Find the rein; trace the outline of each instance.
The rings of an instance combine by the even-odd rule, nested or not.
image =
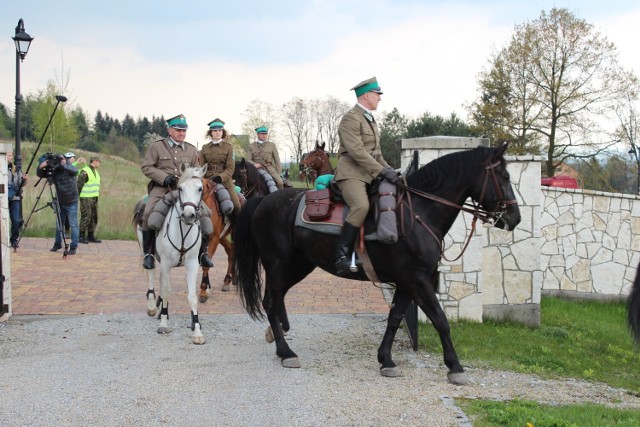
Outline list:
[[[182,219],[177,208],[177,204],[174,204],[171,210],[169,220],[166,221],[165,236],[173,248],[181,254],[178,262],[178,266],[183,265],[185,254],[194,247],[198,242],[197,238],[192,245],[185,249],[185,244],[186,238],[197,223],[197,233],[200,233],[200,229],[199,220],[189,225],[186,234],[182,224],[186,224]],[[180,233],[181,237],[180,248],[171,240],[171,236],[169,234],[169,229],[174,212],[176,215],[180,228]],[[195,210],[197,215],[200,209],[200,205],[189,201],[185,202],[182,201],[181,192],[178,192],[178,201],[180,206],[180,210],[183,211],[185,207],[192,206]],[[201,178],[194,177],[191,179],[199,179]]]
[[[498,202],[495,210],[490,212],[483,208],[472,199],[471,203],[466,202],[460,205],[440,197],[408,186],[405,177],[396,185],[405,191],[399,195],[397,205],[406,204],[411,215],[412,223],[409,229],[413,228],[413,221],[414,219],[422,225],[434,238],[441,245],[441,254],[442,258],[449,262],[459,260],[466,250],[475,231],[477,220],[479,219],[484,223],[495,224],[499,221],[506,211],[508,206],[518,204],[516,199],[505,200],[503,192],[500,186],[494,169],[501,164],[499,160],[495,162],[485,164],[484,169],[485,170],[481,193],[479,199],[481,203],[484,198],[490,176],[491,176],[498,200]],[[408,192],[416,195],[459,210],[469,213],[473,216],[471,230],[460,254],[455,258],[451,260],[446,257],[444,253],[444,243],[420,216],[421,215],[414,214],[412,202],[410,197],[404,197]],[[404,231],[404,209],[401,209],[401,231],[403,235],[407,235]]]

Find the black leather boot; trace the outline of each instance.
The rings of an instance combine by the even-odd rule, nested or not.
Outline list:
[[[87,244],[90,242],[86,239],[85,234],[86,233],[80,233],[79,239],[79,243]]]
[[[155,268],[155,261],[153,253],[153,244],[155,237],[155,231],[151,230],[142,230],[143,246],[144,257],[143,260],[143,265],[144,269],[150,270]]]
[[[353,225],[345,221],[342,228],[338,243],[335,267],[336,267],[336,275],[343,277],[348,277],[351,272],[350,268],[351,264],[351,257],[358,235],[360,228]],[[357,258],[356,261],[356,267],[360,268],[362,264]]]
[[[211,259],[208,254],[209,235],[202,234],[201,245],[198,259],[202,267],[212,267],[215,265]]]
[[[103,242],[101,240],[96,238],[94,234],[95,233],[88,233],[88,242],[95,243],[99,243]]]

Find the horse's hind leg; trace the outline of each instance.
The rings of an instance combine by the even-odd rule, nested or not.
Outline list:
[[[200,303],[204,303],[208,300],[208,296],[210,288],[211,288],[208,271],[209,271],[209,267],[202,267],[202,276],[200,286],[200,290],[198,295]]]
[[[147,304],[147,310],[146,308],[147,313],[150,317],[154,317],[157,313],[156,302],[156,295],[154,290],[155,280],[155,268],[150,270],[146,270],[148,277],[148,289],[146,294]]]
[[[411,300],[409,296],[398,288],[396,288],[388,318],[387,325],[382,341],[378,349],[378,361],[381,365],[380,370],[381,376],[392,377],[397,377],[401,375],[401,371],[392,359],[391,350],[396,334],[408,305]]]
[[[282,366],[289,368],[298,368],[301,366],[297,355],[291,349],[285,339],[280,317],[282,308],[284,305],[284,294],[279,290],[273,293],[273,286],[268,284],[275,282],[273,280],[269,280],[272,275],[268,274],[266,279],[265,294],[263,305],[269,321],[271,329],[276,345],[276,353],[281,359]]]
[[[198,297],[196,294],[196,289],[198,266],[198,262],[195,256],[188,260],[186,265],[187,275],[188,299],[191,309],[191,319],[192,321],[191,328],[193,332],[192,341],[195,344],[204,344],[206,341],[201,331],[201,325],[198,318]]]
[[[230,290],[230,286],[233,281],[232,271],[234,251],[233,243],[226,237],[221,239],[221,243],[227,255],[228,261],[228,265],[227,272],[224,278],[223,285],[221,290],[224,292],[228,292]]]
[[[166,334],[170,332],[168,325],[168,311],[170,288],[170,267],[166,267],[163,265],[161,265],[160,274],[160,282],[161,286],[160,293],[160,324],[157,331],[158,334]]]

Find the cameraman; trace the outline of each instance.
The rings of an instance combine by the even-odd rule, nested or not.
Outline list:
[[[72,255],[76,254],[79,237],[79,231],[77,209],[78,211],[78,193],[76,177],[78,170],[62,154],[48,154],[42,156],[37,171],[37,176],[41,178],[47,178],[49,184],[53,183],[55,185],[59,210],[59,217],[56,222],[55,244],[50,251],[56,251],[62,248],[62,243],[64,230],[63,225],[68,217],[71,230],[71,241],[68,254]]]

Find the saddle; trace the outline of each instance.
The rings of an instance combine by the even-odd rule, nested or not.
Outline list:
[[[296,225],[329,234],[339,234],[348,210],[335,181],[331,181],[327,188],[320,190],[307,190],[300,203],[299,214],[296,219]],[[397,190],[395,185],[386,181],[376,180],[367,188],[370,202],[370,210],[364,225],[365,240],[376,240],[389,244],[397,242],[398,238],[398,229],[395,211]]]

